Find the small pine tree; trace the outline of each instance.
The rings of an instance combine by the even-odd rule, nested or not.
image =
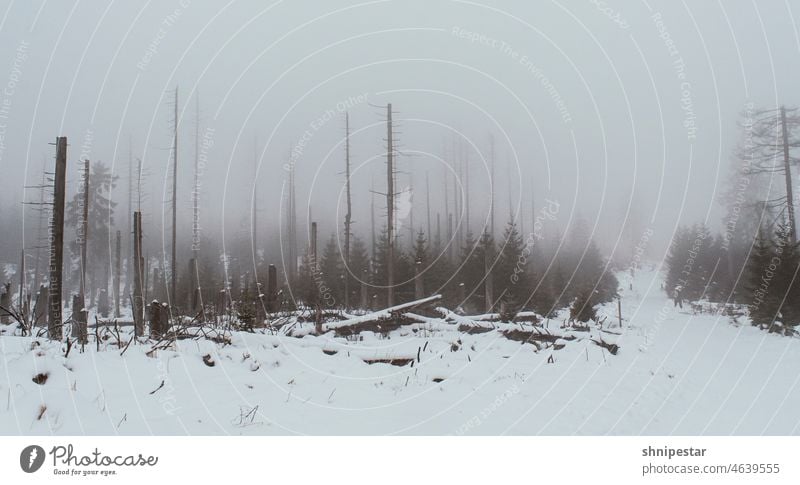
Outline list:
[[[527,257],[523,255],[524,247],[523,241],[517,229],[516,224],[513,220],[508,223],[503,235],[503,241],[499,249],[498,263],[494,275],[494,290],[505,309],[506,317],[510,318],[520,310],[519,306],[526,300],[530,292],[528,264]]]
[[[800,291],[800,281],[798,281],[798,265],[800,265],[800,256],[797,243],[792,243],[789,226],[784,223],[779,226],[775,236],[775,246],[773,251],[779,259],[779,265],[775,273],[774,286],[777,291],[776,297],[779,301],[779,316],[782,327],[769,329],[774,332],[781,330],[786,333],[791,333],[791,329],[800,323],[800,305],[798,298]]]
[[[466,312],[473,312],[478,308],[482,306],[482,287],[481,282],[484,276],[483,255],[482,247],[476,241],[472,233],[467,231],[464,243],[460,251],[458,263],[459,267],[456,276],[452,282],[457,294],[458,292],[458,285],[464,283],[464,296],[466,301],[456,303],[461,306]]]
[[[319,268],[318,282],[324,283],[324,288],[317,288],[323,295],[321,303],[325,306],[344,304],[344,264],[337,240],[335,234],[332,233],[324,249]]]
[[[367,248],[362,239],[354,235],[351,240],[350,259],[350,264],[348,268],[344,268],[346,275],[349,279],[350,296],[349,300],[352,306],[357,306],[360,300],[361,285],[362,281],[370,284],[370,276],[369,272],[370,264]]]
[[[413,297],[413,268],[406,254],[395,244],[394,257],[394,285],[395,303],[397,304],[410,301]],[[388,239],[385,227],[381,232],[377,245],[374,265],[376,282],[378,286],[386,287],[388,280]]]
[[[771,270],[770,266],[776,254],[774,242],[760,233],[756,240],[750,257],[747,264],[746,272],[747,288],[750,294],[749,311],[752,324],[764,328],[769,328],[774,322],[779,312],[780,303],[777,288],[772,285],[777,267]]]
[[[617,295],[618,282],[615,276],[607,267],[595,243],[591,240],[576,270],[574,280],[574,298],[570,307],[570,313],[571,319],[584,323],[596,318],[596,306],[614,299]]]
[[[111,236],[111,228],[114,224],[114,210],[117,204],[112,200],[111,195],[116,184],[117,177],[112,174],[108,166],[102,162],[98,161],[90,165],[89,186],[88,229],[87,252],[90,256],[86,262],[87,289],[88,295],[93,295],[95,289],[106,287],[108,283],[103,281],[98,275],[99,269],[110,263],[110,257],[109,243]],[[65,211],[65,225],[74,228],[77,236],[81,230],[83,215],[84,194],[79,190],[67,204]],[[74,265],[80,265],[80,249],[77,237],[71,241],[69,246]],[[80,271],[70,273],[76,277],[80,278]]]

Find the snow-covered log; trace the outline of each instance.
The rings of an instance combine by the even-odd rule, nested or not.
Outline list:
[[[333,330],[367,323],[378,322],[395,318],[402,316],[405,310],[409,310],[417,307],[422,306],[441,299],[441,295],[434,295],[426,298],[394,306],[378,311],[336,322],[330,322],[323,325],[323,331]]]

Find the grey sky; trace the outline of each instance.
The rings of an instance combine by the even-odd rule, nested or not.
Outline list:
[[[472,192],[470,227],[476,232],[487,218],[489,136],[494,137],[496,149],[495,197],[499,224],[506,222],[510,205],[521,208],[530,230],[532,187],[538,209],[546,198],[559,201],[562,225],[580,213],[606,245],[613,244],[630,205],[646,227],[652,219],[657,238],[667,241],[677,220],[718,222],[722,214],[714,199],[724,187],[737,135],[736,118],[747,101],[759,106],[800,104],[797,86],[800,45],[793,16],[800,14],[799,2],[705,1],[515,1],[493,2],[426,1],[154,2],[52,2],[0,1],[0,83],[5,112],[0,200],[5,208],[21,200],[24,185],[38,182],[44,158],[51,163],[55,136],[69,136],[71,167],[81,154],[110,163],[121,177],[127,177],[129,142],[149,173],[146,211],[154,223],[161,224],[170,141],[171,89],[180,86],[180,216],[188,232],[195,123],[195,97],[199,92],[201,109],[200,134],[208,140],[202,181],[203,231],[219,235],[223,220],[229,236],[246,224],[254,179],[258,181],[264,237],[273,237],[288,154],[307,133],[301,156],[297,156],[299,206],[310,204],[324,235],[336,229],[332,224],[343,183],[343,106],[350,110],[357,230],[367,230],[371,173],[383,190],[384,112],[379,106],[392,102],[400,124],[401,169],[414,174],[414,225],[425,224],[424,176],[430,172],[434,212],[443,210],[442,175],[455,147],[469,161]],[[126,180],[120,181],[118,198],[126,200]],[[260,164],[257,179],[253,178],[256,145]],[[78,173],[70,170],[71,192]]]

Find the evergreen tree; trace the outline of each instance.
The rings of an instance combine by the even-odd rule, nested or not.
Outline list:
[[[769,329],[774,332],[782,328],[789,333],[792,328],[800,324],[800,303],[798,299],[800,287],[800,281],[798,281],[798,266],[800,262],[800,256],[797,243],[792,243],[789,224],[783,223],[776,230],[774,252],[778,259],[778,266],[775,272],[773,285],[777,291],[776,299],[779,300],[779,311],[778,316],[783,327]]]
[[[111,200],[111,193],[116,185],[117,177],[112,175],[107,165],[98,161],[90,165],[89,188],[87,255],[86,267],[87,287],[87,296],[94,294],[94,290],[100,288],[107,289],[109,272],[111,239],[111,229],[114,224],[114,210],[117,203]],[[68,244],[72,255],[73,263],[79,267],[81,254],[77,236],[82,229],[84,197],[83,191],[78,191],[67,204],[65,211],[65,225],[74,228],[76,232],[76,237]],[[106,281],[101,280],[106,277]]]
[[[345,268],[346,277],[349,277],[350,301],[352,306],[356,307],[360,305],[360,297],[362,281],[368,284],[371,282],[371,276],[369,272],[370,264],[367,248],[362,239],[354,235],[351,240],[350,257],[350,264],[349,268]],[[368,286],[368,294],[372,288]]]
[[[760,234],[754,245],[753,250],[747,264],[746,278],[748,291],[751,296],[749,303],[749,311],[752,324],[764,328],[769,327],[774,321],[779,309],[780,302],[775,291],[770,291],[771,282],[775,276],[775,270],[769,268],[775,254],[774,254],[772,241]]]
[[[528,268],[527,256],[523,254],[524,249],[523,241],[517,229],[516,223],[512,220],[508,224],[503,235],[503,241],[499,249],[498,263],[494,275],[494,290],[508,314],[512,315],[520,310],[519,306],[525,301],[530,293],[530,286],[529,282],[530,274]]]
[[[324,288],[318,288],[322,294],[321,303],[324,305],[341,305],[344,301],[344,263],[335,234],[332,233],[324,249],[319,268],[320,272],[318,276],[319,280],[324,283]]]
[[[297,274],[296,280],[290,289],[291,296],[296,306],[306,306],[310,307],[316,304],[317,291],[311,260],[307,254],[304,254],[301,259]]]
[[[576,269],[573,287],[574,297],[570,309],[571,318],[580,322],[586,322],[596,317],[596,306],[614,299],[617,295],[618,282],[612,271],[608,269],[594,241],[590,241],[588,246]]]
[[[394,280],[395,304],[411,301],[413,297],[413,268],[406,254],[395,244],[394,259]],[[382,293],[386,294],[388,278],[388,239],[385,227],[379,235],[374,265],[376,282],[378,288],[382,288]],[[386,303],[386,298],[384,295],[384,300],[378,304],[382,305]]]
[[[430,266],[426,273],[426,292],[429,294],[442,294],[443,298],[443,305],[449,307],[453,307],[459,303],[458,299],[457,278],[453,276],[455,269],[447,257],[446,251],[440,244],[437,251],[434,247],[434,253],[428,253],[431,260]]]
[[[464,243],[460,250],[459,259],[458,263],[459,267],[453,285],[458,293],[458,285],[463,284],[465,301],[456,302],[468,313],[474,313],[483,306],[483,288],[482,281],[484,277],[484,262],[483,258],[484,250],[476,241],[472,233],[467,231]]]
[[[690,228],[681,227],[677,230],[665,262],[667,270],[665,281],[665,292],[679,304],[685,301],[697,301],[707,296],[712,286],[711,278],[720,260],[720,254],[714,250],[712,237],[708,228],[702,225],[695,225]]]

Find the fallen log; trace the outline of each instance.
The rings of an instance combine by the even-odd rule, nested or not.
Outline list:
[[[335,322],[331,322],[323,324],[323,331],[333,330],[367,324],[372,324],[384,322],[394,319],[403,319],[405,311],[419,307],[441,299],[441,295],[434,295],[426,298],[398,305],[374,312]]]

